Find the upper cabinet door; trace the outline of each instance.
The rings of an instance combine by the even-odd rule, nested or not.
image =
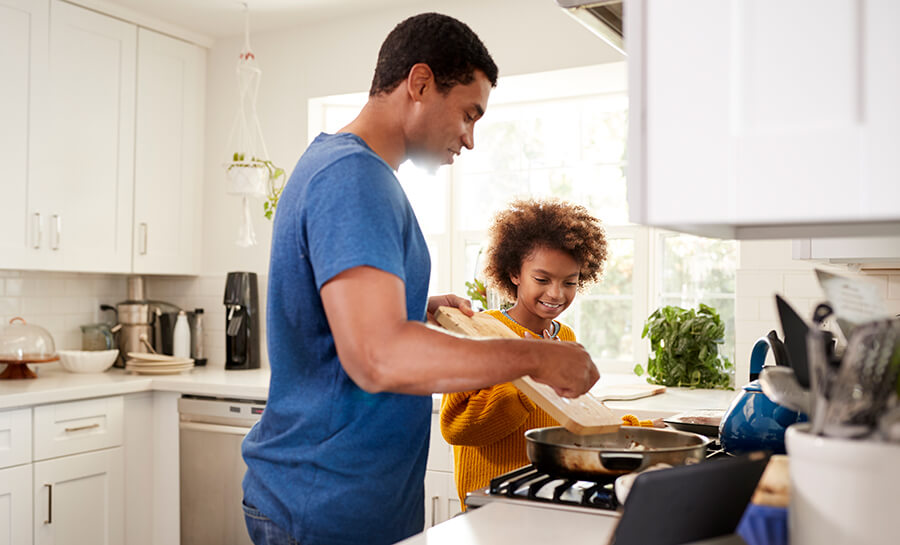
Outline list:
[[[804,231],[779,230],[781,226],[810,226],[824,234],[840,232],[841,226],[870,226],[873,234],[884,231],[875,222],[900,222],[900,93],[900,66],[895,57],[900,48],[900,3],[890,0],[786,0],[782,1],[692,0],[669,2],[631,0],[626,6],[630,83],[629,195],[632,221],[653,225],[686,227],[695,232],[740,237],[791,235]]]
[[[127,272],[131,270],[136,42],[136,26],[57,0],[52,0],[50,34],[50,92],[46,117],[41,119],[41,159],[34,168],[37,183],[32,185],[35,207],[44,219],[44,231],[52,260],[47,268],[77,271]]]
[[[31,100],[31,94],[43,85],[46,76],[49,11],[49,0],[0,0],[0,68],[3,74],[0,80],[0,175],[0,268],[27,268],[40,265],[40,217],[29,215],[28,190],[31,181],[29,166],[29,145],[34,114],[38,110],[36,101]]]
[[[205,50],[197,46],[141,28],[138,33],[138,52],[133,267],[134,273],[197,274],[199,268],[200,248],[201,195],[203,178],[203,138],[205,82]]]

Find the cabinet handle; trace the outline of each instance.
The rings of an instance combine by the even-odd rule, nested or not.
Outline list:
[[[70,427],[65,428],[65,432],[67,433],[85,430],[95,428],[99,428],[101,424],[97,423],[92,424],[88,425],[68,428]]]
[[[48,507],[47,511],[48,515],[47,519],[44,522],[44,524],[52,524],[52,484],[43,484],[48,490]]]
[[[32,226],[33,248],[39,249],[41,245],[42,233],[41,213],[35,212],[32,219]]]
[[[148,225],[145,221],[139,224],[140,230],[141,245],[139,250],[140,255],[146,255],[148,246]]]
[[[61,216],[55,213],[52,217],[54,221],[54,241],[51,247],[51,249],[55,251],[59,249],[60,245],[61,233]]]
[[[432,496],[431,500],[431,504],[432,509],[431,514],[431,527],[434,527],[436,523],[437,502],[441,498],[438,496]]]

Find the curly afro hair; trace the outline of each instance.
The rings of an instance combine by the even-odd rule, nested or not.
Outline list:
[[[511,301],[517,300],[517,286],[511,281],[510,276],[519,274],[523,261],[537,248],[558,249],[569,253],[581,267],[577,290],[582,292],[586,286],[598,280],[602,272],[607,256],[607,243],[605,233],[600,221],[589,213],[585,207],[554,199],[543,200],[523,199],[511,202],[508,208],[497,214],[489,231],[489,241],[484,272],[488,285],[498,290],[502,296]]]

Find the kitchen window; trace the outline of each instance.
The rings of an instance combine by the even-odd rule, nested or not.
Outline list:
[[[491,96],[487,115],[475,125],[475,150],[462,152],[454,164],[431,174],[408,162],[400,166],[398,176],[420,220],[432,257],[431,293],[466,293],[465,282],[476,276],[487,228],[495,212],[517,196],[557,197],[584,205],[605,223],[610,250],[602,280],[577,298],[560,319],[569,324],[604,372],[630,372],[636,362],[645,363],[650,343],[640,338],[645,318],[659,305],[694,306],[703,301],[717,309],[727,325],[724,355],[734,359],[734,313],[737,243],[674,233],[629,223],[625,184],[627,112],[628,104],[624,63],[611,64],[501,78]],[[318,98],[310,101],[310,141],[319,131],[334,132],[353,119],[367,99],[366,93]]]

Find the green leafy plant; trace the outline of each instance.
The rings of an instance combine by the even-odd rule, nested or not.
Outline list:
[[[245,155],[236,151],[233,155],[233,162],[228,167],[229,170],[239,166],[256,166],[256,164],[264,166],[268,172],[268,178],[266,186],[266,200],[263,204],[264,208],[264,216],[268,219],[272,220],[277,206],[278,201],[286,183],[286,178],[285,171],[281,168],[277,166],[270,160],[253,157],[245,164],[241,165],[240,163],[245,161]]]
[[[467,289],[467,294],[471,300],[481,303],[482,307],[486,310],[488,306],[486,290],[485,284],[476,278],[471,281],[466,281],[465,285]]]
[[[650,337],[651,353],[647,363],[647,381],[654,384],[677,387],[731,389],[733,363],[718,353],[718,347],[723,341],[725,326],[715,309],[701,303],[698,310],[669,306],[659,308],[650,315],[645,323],[641,338]],[[645,369],[639,364],[633,369],[638,376],[643,375]]]

